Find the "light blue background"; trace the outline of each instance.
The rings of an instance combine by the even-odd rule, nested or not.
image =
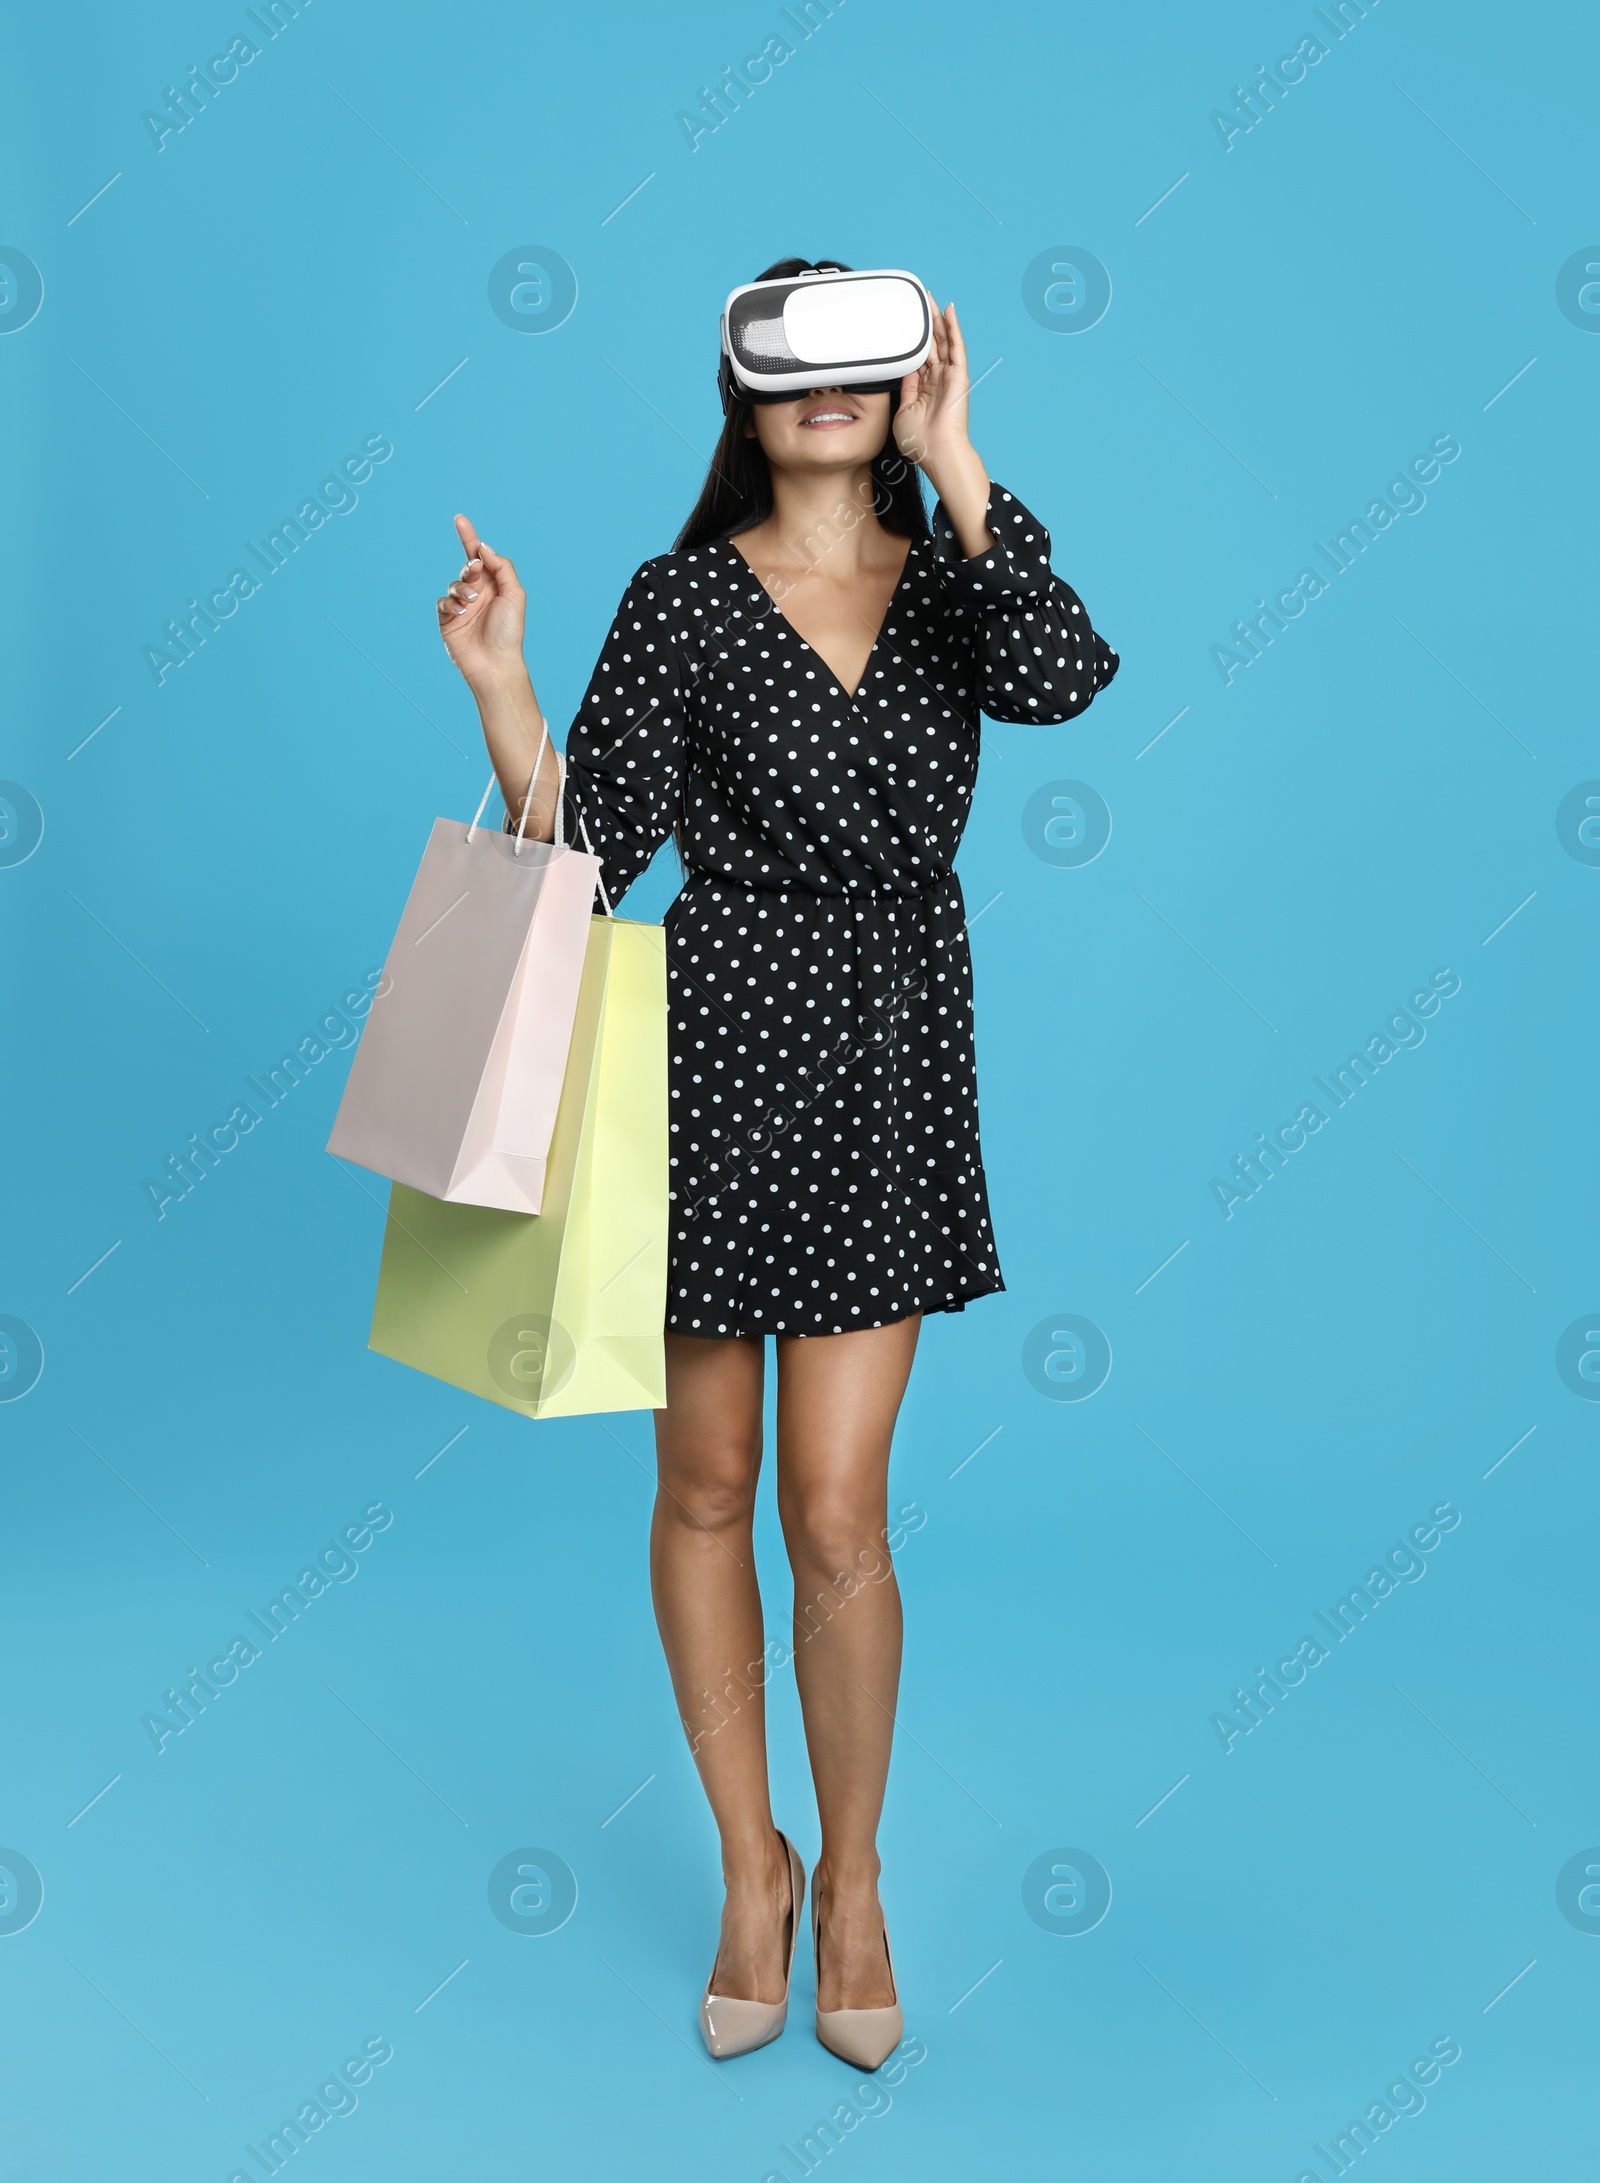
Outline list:
[[[1,878],[12,1080],[3,1308],[38,1330],[43,1378],[0,1415],[5,1441],[6,1842],[44,1875],[42,1913],[0,1944],[16,2174],[224,2179],[368,2036],[395,2057],[291,2165],[324,2178],[760,2178],[856,2081],[811,2040],[809,1969],[778,2046],[713,2072],[693,2028],[719,1904],[715,1845],[674,1715],[646,1596],[649,1419],[528,1424],[366,1353],[382,1187],[322,1153],[347,1062],[333,1058],[160,1222],[141,1186],[382,958],[433,816],[469,814],[488,770],[432,621],[462,507],[524,575],[540,698],[567,720],[633,567],[671,543],[715,435],[715,313],[724,291],[785,251],[913,267],[963,311],[980,451],[1052,528],[1056,559],[1124,660],[1115,688],[1070,728],[994,727],[960,867],[974,924],[985,1145],[1008,1294],[928,1327],[895,1449],[894,1498],[927,1512],[899,1559],[911,1639],[882,1849],[901,1988],[928,2059],[823,2164],[842,2175],[1292,2178],[1437,2036],[1463,2057],[1367,2157],[1390,2178],[1591,2174],[1598,1940],[1559,1914],[1556,1873],[1600,1836],[1593,1725],[1596,1424],[1554,1367],[1560,1333],[1596,1305],[1593,936],[1599,875],[1557,842],[1559,800],[1600,768],[1593,729],[1595,337],[1556,308],[1557,269],[1598,237],[1587,11],[1381,4],[1336,42],[1307,8],[844,6],[692,153],[674,113],[783,25],[776,5],[453,11],[316,0],[158,153],[139,115],[249,23],[241,6],[12,14],[1,239],[42,268],[44,307],[0,346],[10,454],[8,774],[43,807],[43,845]],[[1228,1221],[1209,1182],[1441,966],[1463,981],[1427,1033]],[[369,1502],[395,1517],[333,1592],[158,1758],[139,1720]],[[1207,1719],[1441,1500],[1462,1513],[1429,1564],[1227,1756]],[[394,457],[160,688],[140,652],[374,432]],[[1230,687],[1207,654],[1442,433],[1460,460]],[[529,1843],[571,1864],[579,1903],[559,1933],[522,1938],[489,1914],[490,1870]],[[561,252],[579,281],[567,323],[529,338],[489,310],[488,269],[527,243]],[[1115,822],[1095,862],[1063,870],[1029,853],[1019,814],[1055,778],[1094,786]],[[1114,1897],[1092,1933],[1061,1938],[1025,1914],[1022,1875],[1063,1844],[1101,1860]],[[1082,1406],[1045,1400],[1021,1366],[1028,1332],[1068,1312],[1105,1331],[1112,1373]],[[1114,283],[1107,315],[1074,339],[1024,308],[1023,269],[1059,244],[1093,251]],[[1333,50],[1226,152],[1208,114],[1313,29]],[[810,1861],[817,1840],[790,1678],[771,1720],[776,1811]],[[767,1484],[759,1538],[771,1630],[784,1630],[787,1586]],[[673,881],[661,862],[627,907],[659,916]]]

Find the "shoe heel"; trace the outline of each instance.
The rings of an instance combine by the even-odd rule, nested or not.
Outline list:
[[[706,2047],[713,2059],[728,2059],[755,2050],[777,2038],[785,2028],[789,1993],[806,1885],[804,1866],[787,1837],[775,1830],[788,1858],[791,1888],[791,1927],[784,1997],[774,2004],[714,1995],[709,1978],[699,2011],[701,2034]]]

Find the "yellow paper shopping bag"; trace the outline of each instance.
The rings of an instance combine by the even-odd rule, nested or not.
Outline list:
[[[531,1215],[447,1202],[396,1184],[392,1190],[369,1347],[530,1418],[661,1407],[665,1401],[663,1343],[668,1237],[667,1013],[664,938],[661,927],[597,916],[591,922],[570,1053],[552,1137],[542,1212]]]

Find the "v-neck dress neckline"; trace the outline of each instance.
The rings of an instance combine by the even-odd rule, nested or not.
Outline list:
[[[766,588],[753,566],[729,537],[724,543],[761,595],[801,647],[816,660],[849,706],[856,704],[886,633],[913,559],[922,541],[912,537],[854,689],[849,690],[818,648],[805,637]]]

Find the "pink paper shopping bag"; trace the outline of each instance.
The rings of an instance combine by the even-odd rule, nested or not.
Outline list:
[[[558,843],[541,843],[439,817],[434,825],[361,1037],[327,1150],[438,1199],[535,1215],[541,1208],[547,1159],[571,1041],[599,868],[598,858]]]

